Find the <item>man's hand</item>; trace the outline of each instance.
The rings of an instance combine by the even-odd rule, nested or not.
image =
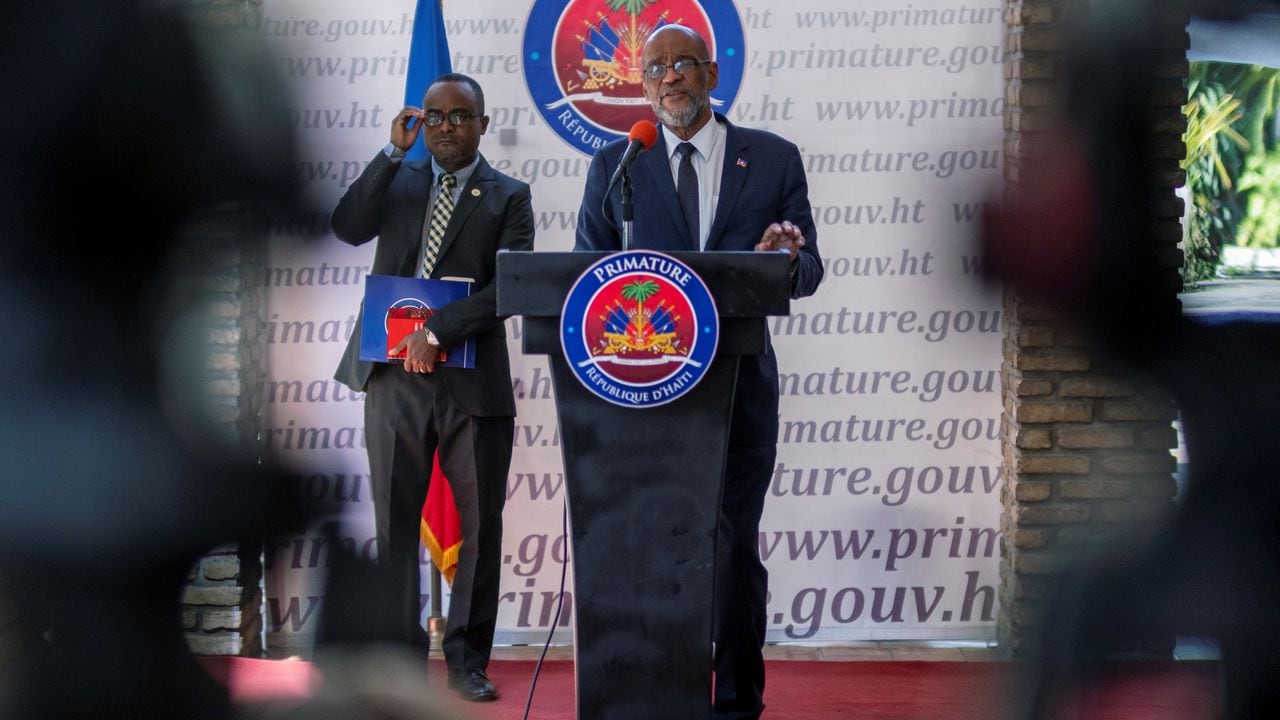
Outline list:
[[[427,341],[426,330],[411,333],[404,338],[392,349],[391,354],[398,354],[403,351],[406,355],[403,365],[406,372],[433,373],[440,356],[442,348]]]
[[[391,143],[402,151],[408,151],[416,141],[423,125],[424,112],[418,107],[406,106],[394,118],[391,125]],[[415,120],[413,127],[409,128],[409,123]]]
[[[787,220],[780,223],[773,223],[766,228],[759,243],[755,247],[755,251],[769,251],[786,250],[792,262],[795,262],[800,248],[804,246],[805,241],[799,227]]]

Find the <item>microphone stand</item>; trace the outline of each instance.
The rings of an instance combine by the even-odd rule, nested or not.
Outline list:
[[[633,241],[634,209],[634,192],[629,167],[623,169],[621,180],[622,251],[630,251]]]

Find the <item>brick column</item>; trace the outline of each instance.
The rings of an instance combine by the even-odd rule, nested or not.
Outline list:
[[[239,206],[231,205],[207,213],[189,225],[183,238],[190,257],[182,273],[201,294],[207,326],[204,336],[207,353],[202,383],[214,428],[221,434],[222,444],[247,457],[259,457],[259,420],[263,405],[262,326],[263,289],[261,283],[265,243]],[[182,600],[183,625],[189,645],[198,655],[260,655],[263,647],[263,572],[260,547],[227,547],[218,548],[193,566]]]
[[[1043,611],[1055,572],[1100,550],[1110,554],[1132,551],[1172,507],[1175,435],[1171,425],[1177,413],[1168,397],[1115,367],[1107,367],[1073,327],[1052,310],[1007,291],[1004,298],[1002,488],[1001,608],[997,619],[999,644],[1006,655],[1020,658],[1035,650]],[[1017,187],[1024,163],[1037,161],[1037,145],[1059,117],[1069,21],[1088,4],[1066,0],[1011,2],[1006,5],[1007,38],[1005,139],[1007,184]],[[1156,230],[1162,269],[1170,274],[1170,301],[1176,293],[1182,204],[1173,191],[1184,181],[1177,162],[1186,151],[1182,144],[1187,13],[1165,7],[1155,28],[1168,59],[1157,67],[1150,104],[1157,118],[1148,150],[1154,213],[1150,220]]]
[[[239,205],[229,205],[209,210],[187,226],[183,239],[187,260],[180,274],[202,293],[207,323],[204,388],[214,423],[226,445],[249,457],[260,457],[258,435],[263,404],[262,269],[265,264],[265,242],[261,223],[253,223]],[[193,566],[182,599],[182,621],[189,647],[197,654],[258,656],[262,653],[264,628],[261,547],[226,547],[217,549]],[[261,0],[153,0],[152,4],[181,10],[193,23],[217,33],[249,32],[243,26],[253,24],[253,16],[262,12]]]

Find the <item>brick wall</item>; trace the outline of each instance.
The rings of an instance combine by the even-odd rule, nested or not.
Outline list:
[[[237,548],[225,548],[204,558],[193,568],[182,598],[182,622],[188,646],[194,653],[202,655],[234,655],[257,656],[261,654],[263,635],[260,586],[261,564],[256,557],[244,559]]]
[[[260,416],[263,405],[262,304],[261,270],[265,261],[265,242],[241,206],[229,205],[210,210],[189,224],[183,237],[188,253],[179,271],[202,293],[207,325],[203,387],[213,420],[225,443],[248,457],[258,457]],[[182,622],[189,647],[199,655],[260,655],[264,646],[263,597],[261,547],[223,547],[200,560],[192,569],[182,599]],[[262,10],[260,0],[153,0],[153,5],[179,9],[194,22],[215,32],[237,33]]]
[[[263,406],[262,319],[263,292],[260,281],[266,243],[251,230],[244,210],[236,206],[227,206],[206,213],[188,226],[183,239],[190,250],[181,271],[201,294],[207,329],[203,336],[206,348],[203,387],[214,425],[224,445],[247,457],[258,457],[260,415]],[[202,559],[192,570],[182,600],[183,625],[190,647],[200,655],[259,655],[263,649],[263,598],[261,547],[223,547]]]
[[[1132,551],[1172,507],[1175,435],[1171,423],[1177,412],[1168,397],[1117,367],[1107,365],[1076,330],[1053,310],[1007,290],[1004,297],[1005,317],[1002,374],[1003,388],[1001,609],[998,618],[998,639],[1006,655],[1021,657],[1035,650],[1043,610],[1055,575],[1069,563],[1103,552],[1112,554]],[[1052,0],[1041,2],[1007,2],[1005,181],[1012,187],[1023,181],[1022,168],[1038,159],[1037,150],[1059,116],[1063,95],[1064,53],[1070,38],[1070,23],[1079,17],[1086,3]],[[1184,180],[1177,163],[1186,150],[1182,144],[1187,13],[1175,2],[1164,5],[1153,28],[1161,54],[1147,102],[1155,117],[1147,150],[1154,201],[1149,219],[1155,232],[1160,271],[1168,274],[1169,301],[1177,302],[1181,203],[1173,192]]]
[[[235,204],[205,212],[186,226],[177,263],[177,287],[187,287],[200,301],[205,364],[200,377],[204,403],[218,437],[210,441],[242,456],[256,457],[262,404],[262,290],[260,281],[265,243],[248,228],[246,213]],[[189,646],[200,655],[260,655],[262,648],[262,564],[260,547],[220,547],[193,566],[182,599],[182,616]]]

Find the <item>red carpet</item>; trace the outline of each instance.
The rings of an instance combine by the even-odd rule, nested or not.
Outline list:
[[[217,680],[227,687],[233,700],[249,702],[264,700],[301,698],[308,697],[320,681],[319,674],[309,662],[264,660],[247,658],[198,657],[200,664]]]
[[[828,720],[834,718],[856,718],[860,720],[1001,720],[1016,690],[1015,665],[996,662],[838,662],[772,661],[768,663],[767,720]],[[1061,714],[1061,720],[1210,720],[1218,715],[1218,669],[1215,662],[1134,662],[1117,664],[1104,686],[1083,692],[1073,712]],[[293,698],[303,695],[318,682],[310,663],[299,661],[270,661],[233,658],[201,658],[211,673],[229,686],[235,699],[250,702],[271,698]],[[493,661],[488,672],[500,689],[501,698],[495,703],[468,705],[477,720],[519,720],[523,713],[534,664],[529,661]],[[533,720],[574,720],[572,663],[560,661],[544,664],[529,717]]]

